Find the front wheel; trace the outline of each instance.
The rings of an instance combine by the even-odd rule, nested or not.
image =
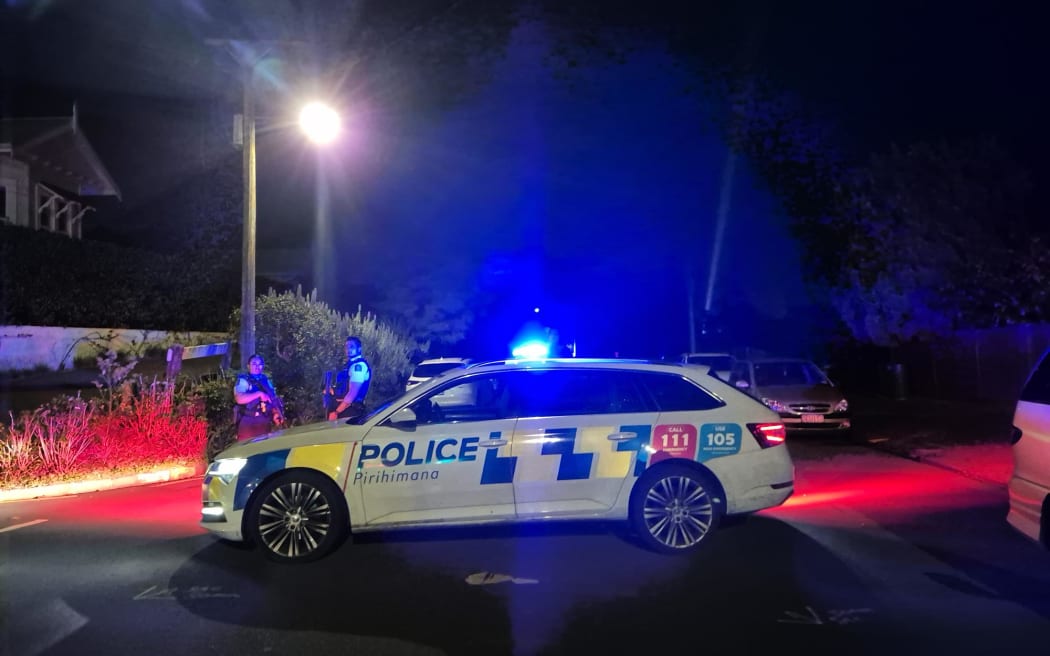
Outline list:
[[[679,465],[667,465],[649,471],[641,477],[637,483],[630,502],[629,517],[634,530],[648,547],[663,553],[684,553],[698,547],[718,526],[722,511],[716,499],[717,487],[707,475],[690,467]]]
[[[246,531],[254,543],[260,547],[268,558],[280,562],[306,562],[318,559],[332,551],[346,535],[348,521],[343,500],[336,486],[326,476],[310,471],[292,471],[270,480],[254,494],[246,518]]]

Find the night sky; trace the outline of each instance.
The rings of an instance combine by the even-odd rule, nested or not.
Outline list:
[[[709,300],[725,326],[754,345],[806,355],[821,334],[801,281],[799,248],[788,236],[785,219],[746,159],[737,161],[728,187],[724,178],[728,153],[712,122],[702,119],[711,102],[686,90],[691,80],[660,47],[639,48],[625,61],[596,57],[568,69],[555,56],[555,39],[543,24],[523,22],[491,60],[476,87],[452,102],[422,93],[388,52],[341,70],[338,91],[349,105],[348,139],[324,157],[325,177],[332,183],[331,228],[339,261],[328,268],[336,282],[325,294],[331,304],[349,311],[362,284],[379,285],[406,260],[437,263],[460,255],[478,263],[478,280],[500,278],[504,300],[478,321],[471,347],[498,354],[520,319],[536,305],[557,315],[552,321],[588,355],[668,355],[687,349],[685,265],[697,270],[697,311]],[[894,143],[993,135],[1031,170],[1038,188],[1050,180],[1046,158],[1048,105],[1042,69],[1050,58],[1035,3],[887,2],[737,2],[725,29],[727,58],[735,57],[734,34],[759,34],[748,56],[753,66],[827,123],[846,158],[858,162]],[[6,116],[64,115],[76,100],[85,131],[123,192],[123,203],[107,203],[91,218],[100,234],[151,237],[157,229],[143,218],[204,166],[239,166],[237,154],[217,136],[240,96],[228,55],[203,41],[236,27],[253,34],[270,18],[220,9],[237,3],[145,0],[5,0],[2,6],[0,113]],[[278,130],[260,136],[259,270],[317,273],[314,266],[314,156],[300,143]],[[275,71],[280,88],[265,109],[283,117],[281,98],[296,94],[290,68]],[[719,203],[728,213],[720,260],[710,267]],[[198,139],[207,155],[186,159],[186,139]],[[719,26],[697,26],[699,39]]]

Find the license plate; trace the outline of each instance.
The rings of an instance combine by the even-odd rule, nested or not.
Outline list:
[[[821,414],[803,414],[801,417],[801,421],[804,423],[823,423],[825,419],[825,416]]]

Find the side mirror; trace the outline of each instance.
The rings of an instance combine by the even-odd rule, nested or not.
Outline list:
[[[750,388],[749,382],[743,379],[739,379],[735,381],[734,386],[739,389],[745,390]]]
[[[388,421],[390,426],[397,429],[410,432],[416,430],[417,418],[415,413],[410,407],[405,407],[393,414]]]

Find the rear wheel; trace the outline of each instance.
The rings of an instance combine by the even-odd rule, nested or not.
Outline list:
[[[318,473],[304,470],[285,473],[267,482],[253,496],[246,518],[246,531],[254,543],[260,547],[268,558],[281,562],[306,562],[318,559],[332,551],[346,535],[348,521],[344,502],[338,488],[326,477]]]
[[[718,488],[708,475],[684,465],[666,465],[649,471],[637,482],[630,504],[629,515],[632,526],[648,547],[663,553],[683,553],[697,548],[718,526],[722,512],[716,497]]]

